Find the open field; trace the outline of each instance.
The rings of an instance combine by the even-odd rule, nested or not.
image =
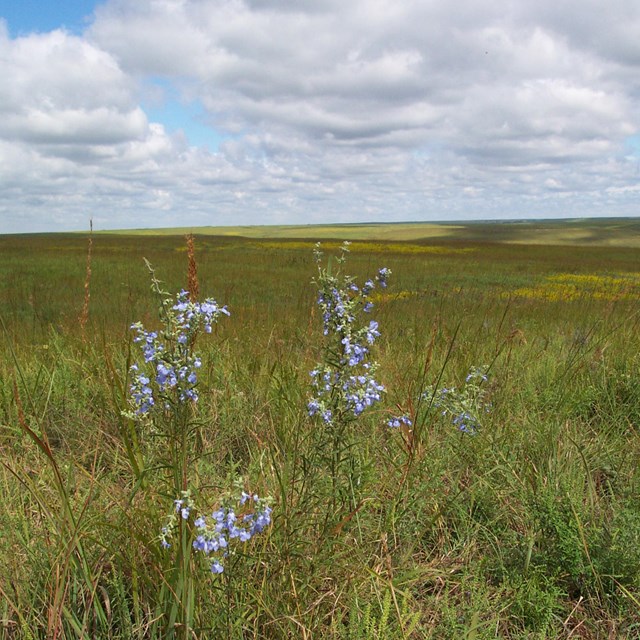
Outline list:
[[[379,241],[450,241],[493,242],[526,244],[585,245],[632,247],[640,248],[640,218],[600,218],[596,219],[571,219],[493,222],[419,223],[373,223],[330,225],[241,226],[130,230],[115,232],[126,235],[182,235],[189,233],[208,235],[265,239],[325,239]]]
[[[137,321],[163,335],[144,257],[152,263],[164,289],[173,294],[188,286],[188,253],[183,236],[167,234],[95,234],[92,242],[89,315],[81,328],[87,280],[87,238],[79,234],[0,236],[0,450],[2,499],[0,512],[0,638],[72,638],[449,639],[640,638],[640,359],[638,352],[640,297],[640,221],[609,221],[433,226],[379,225],[315,228],[242,229],[222,236],[204,231],[194,239],[201,301],[210,296],[229,308],[209,334],[201,330],[183,357],[199,354],[197,401],[158,403],[148,419],[131,409],[129,388],[138,375],[129,365],[147,366],[130,325]],[[344,341],[323,335],[323,309],[318,308],[314,240],[326,237],[325,255],[336,255],[348,231],[356,239],[342,269],[355,276],[359,291],[384,266],[392,270],[387,289],[377,285],[368,298],[374,309],[353,322],[377,320],[380,334],[366,355],[379,363],[374,377],[386,387],[381,399],[356,417],[347,411],[330,424],[307,410],[316,394],[309,371],[337,364]],[[271,498],[271,523],[247,542],[231,541],[223,573],[214,573],[192,545],[198,534],[195,515],[210,515],[240,476],[243,490]],[[187,518],[173,507],[177,498],[194,501]],[[173,533],[168,550],[160,544],[163,525]],[[406,416],[412,426],[388,427],[387,421]],[[166,352],[179,347],[167,337]],[[332,278],[341,266],[333,259]]]

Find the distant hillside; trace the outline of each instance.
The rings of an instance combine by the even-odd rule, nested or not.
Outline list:
[[[193,234],[261,239],[313,239],[415,241],[452,241],[491,242],[524,244],[587,245],[633,247],[640,247],[640,218],[591,218],[585,219],[435,223],[430,222],[341,224],[331,225],[312,225],[185,227],[112,231],[100,233],[159,236]]]

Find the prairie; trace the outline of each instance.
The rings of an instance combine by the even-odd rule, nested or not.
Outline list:
[[[502,242],[526,244],[548,244],[624,246],[640,247],[640,223],[637,218],[601,218],[594,219],[526,220],[491,222],[486,221],[446,223],[408,222],[396,223],[360,223],[337,225],[321,225],[315,224],[299,225],[243,226],[149,229],[120,231],[115,233],[130,235],[183,235],[187,233],[206,235],[268,239],[326,239],[370,241],[376,240],[417,242],[421,241],[442,240],[485,242]]]
[[[7,638],[409,638],[640,638],[640,359],[638,355],[640,221],[620,220],[427,225],[407,224],[193,230],[200,300],[211,297],[230,310],[208,333],[200,331],[192,349],[199,354],[198,401],[181,414],[192,495],[213,510],[233,487],[270,497],[271,524],[229,556],[223,574],[213,574],[190,549],[197,529],[186,519],[170,549],[162,549],[161,530],[176,501],[161,426],[173,420],[168,408],[150,428],[129,417],[133,361],[144,366],[132,323],[163,334],[146,258],[169,294],[188,287],[189,257],[182,229],[93,234],[88,280],[86,233],[0,236],[0,450],[2,492],[0,538],[0,637]],[[369,296],[380,334],[367,355],[379,364],[374,376],[385,388],[381,400],[334,432],[307,408],[314,393],[310,371],[331,357],[317,296],[319,273],[313,258],[314,243],[322,239],[324,266],[345,239],[354,241],[342,267],[359,287],[385,266],[391,270],[387,288],[378,288]],[[473,413],[474,428],[465,432],[455,418]],[[86,283],[90,294],[86,328],[81,328]],[[387,426],[396,416],[407,416],[412,425]],[[468,376],[480,366],[487,379]]]

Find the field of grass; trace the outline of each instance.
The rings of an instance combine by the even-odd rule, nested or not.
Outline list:
[[[577,219],[483,222],[429,223],[424,222],[384,223],[360,223],[336,225],[296,225],[242,226],[129,230],[114,232],[126,235],[183,235],[187,233],[206,235],[263,239],[331,239],[336,240],[433,242],[444,241],[492,242],[524,244],[582,245],[591,246],[630,247],[640,248],[640,218],[600,218],[596,219]]]
[[[414,236],[410,225],[340,229],[281,228],[274,236],[258,229],[221,236],[204,232],[194,239],[201,300],[212,296],[232,314],[197,336],[199,402],[160,407],[152,423],[130,413],[131,363],[144,364],[131,323],[162,331],[145,257],[168,293],[188,287],[188,253],[183,235],[99,234],[93,235],[87,323],[82,327],[87,277],[87,238],[79,234],[0,236],[0,483],[0,638],[219,638],[367,640],[372,639],[601,639],[640,638],[640,359],[638,355],[640,222],[619,221],[462,225]],[[381,400],[357,417],[332,426],[306,410],[313,393],[311,372],[319,362],[335,362],[324,333],[312,247],[317,237],[326,238],[324,266],[350,230],[356,239],[343,267],[360,287],[383,266],[392,270],[388,288],[375,287],[370,315],[381,331],[369,355],[380,364],[374,376],[387,389]],[[195,514],[212,515],[228,492],[242,489],[270,499],[271,523],[247,542],[235,542],[218,575],[191,545],[197,534]],[[173,500],[194,500],[193,513],[183,520]],[[164,550],[160,534],[173,513],[171,546]],[[403,415],[412,426],[388,427],[388,420]],[[467,378],[474,367],[486,367],[486,378]],[[460,430],[462,413],[472,417],[473,429]]]

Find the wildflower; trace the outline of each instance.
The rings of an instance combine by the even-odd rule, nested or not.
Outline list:
[[[149,412],[155,404],[155,400],[153,396],[153,389],[149,386],[150,382],[148,377],[141,373],[139,373],[136,365],[132,365],[130,370],[134,374],[132,380],[130,387],[130,396],[135,409],[136,414],[143,415]]]
[[[431,388],[423,393],[423,397],[435,407],[440,409],[443,416],[449,415],[454,426],[463,433],[474,435],[481,428],[482,420],[480,416],[490,411],[491,405],[486,398],[486,390],[482,384],[488,380],[487,367],[472,367],[465,379],[465,384],[460,388],[453,387],[436,389]]]
[[[212,325],[223,315],[230,315],[226,307],[221,307],[212,299],[208,299],[201,303],[190,301],[188,291],[182,290],[177,296],[174,304],[163,306],[165,328],[161,336],[155,331],[146,331],[140,322],[132,323],[131,328],[136,334],[133,341],[140,345],[144,361],[153,368],[152,372],[142,371],[136,362],[131,366],[132,380],[130,388],[130,399],[134,409],[134,417],[148,414],[155,405],[158,396],[162,399],[161,406],[171,407],[173,403],[197,402],[198,396],[196,389],[198,379],[196,371],[203,365],[200,358],[192,353],[192,344],[198,330],[202,328],[209,334],[212,330]]]
[[[212,561],[211,567],[212,573],[222,573],[224,569],[223,560],[229,552],[229,544],[245,543],[255,536],[262,533],[271,523],[272,509],[267,500],[261,500],[257,494],[242,491],[237,501],[243,510],[240,515],[230,506],[221,506],[209,516],[199,515],[192,523],[198,532],[192,542],[193,550],[206,556]],[[180,498],[174,500],[174,509],[162,531],[160,538],[163,548],[168,549],[171,545],[168,541],[180,518],[188,520],[194,506],[188,492],[184,492]],[[253,511],[247,509],[250,504],[253,505]]]
[[[175,387],[177,383],[177,379],[175,371],[173,367],[169,366],[164,362],[158,362],[156,369],[157,374],[156,377],[156,381],[160,389],[170,388]]]
[[[259,513],[252,527],[252,535],[255,535],[257,533],[261,533],[267,525],[268,526],[271,522],[271,517],[272,509],[268,506],[266,506],[263,511]]]
[[[380,332],[378,330],[378,323],[372,320],[369,325],[366,335],[367,342],[370,344],[373,344],[376,338],[380,336]]]
[[[385,267],[384,267],[379,270],[376,278],[379,284],[383,288],[387,288],[387,279],[391,274],[391,270]]]
[[[410,427],[412,426],[412,422],[410,418],[406,415],[401,416],[393,417],[387,421],[387,425],[392,428],[398,428],[403,425]]]
[[[170,533],[168,527],[166,527],[166,526],[162,528],[160,539],[161,539],[161,544],[164,549],[168,549],[171,546],[167,539],[167,537]]]
[[[377,285],[386,287],[386,281],[391,272],[386,268],[379,270],[375,280],[369,278],[360,289],[351,277],[339,274],[333,275],[319,266],[319,274],[316,282],[319,286],[317,301],[322,313],[323,323],[323,333],[327,338],[324,363],[319,363],[311,372],[314,397],[308,402],[307,409],[310,416],[319,415],[326,425],[350,415],[355,419],[380,399],[385,388],[374,379],[376,364],[369,361],[371,347],[380,335],[378,323],[373,319],[364,325],[359,321],[360,312],[369,313],[373,306],[368,298]],[[339,261],[344,262],[344,252]]]
[[[310,416],[314,416],[320,409],[320,405],[318,401],[314,399],[315,400],[311,400],[308,404],[308,413]]]
[[[364,285],[362,289],[362,293],[366,296],[375,289],[375,283],[371,280],[367,280]]]

